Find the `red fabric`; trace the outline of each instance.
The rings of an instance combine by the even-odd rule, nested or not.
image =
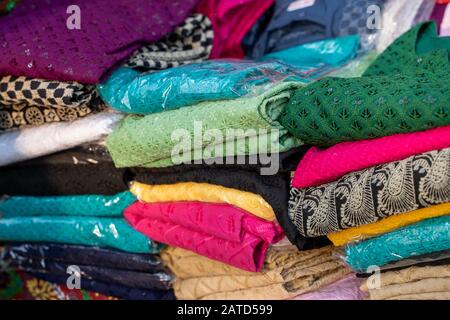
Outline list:
[[[236,207],[226,204],[218,204],[197,202],[149,203],[136,202],[125,210],[125,217],[134,228],[148,236],[153,240],[193,251],[199,254],[234,266],[246,270],[256,272],[262,268],[269,244],[277,242],[284,237],[284,233],[279,225],[256,217]]]
[[[436,0],[436,3],[439,4],[446,4],[450,3],[450,0]]]
[[[450,126],[445,126],[425,131],[393,135],[375,139],[340,143],[326,149],[322,150],[316,147],[310,148],[298,165],[292,181],[292,186],[296,188],[304,188],[315,186],[334,181],[348,173],[381,164],[401,160],[417,154],[450,147]]]
[[[240,59],[244,57],[244,52],[241,46],[241,43],[246,34],[263,14],[274,2],[274,0],[201,0],[197,8],[197,11],[209,17],[212,22],[214,33],[213,47],[210,59],[225,58],[235,58]]]

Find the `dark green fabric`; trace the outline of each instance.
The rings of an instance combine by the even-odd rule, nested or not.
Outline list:
[[[450,124],[450,74],[449,53],[446,47],[450,47],[450,38],[441,38],[439,43],[435,38],[435,24],[425,23],[415,27],[400,37],[374,61],[361,78],[342,79],[338,78],[324,78],[301,89],[297,90],[280,116],[280,123],[293,135],[300,139],[306,144],[329,146],[340,142],[374,138],[393,134],[418,131]],[[416,53],[419,46],[421,54]]]

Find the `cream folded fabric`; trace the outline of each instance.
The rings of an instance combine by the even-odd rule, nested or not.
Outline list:
[[[418,294],[429,293],[450,292],[450,278],[429,278],[425,279],[406,283],[395,284],[386,286],[379,289],[369,290],[370,300],[383,300],[391,298],[400,296]]]

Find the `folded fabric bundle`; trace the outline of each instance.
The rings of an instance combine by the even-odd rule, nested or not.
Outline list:
[[[366,294],[359,288],[363,280],[357,278],[354,274],[350,274],[344,278],[337,281],[329,285],[312,292],[300,295],[292,299],[295,300],[362,300],[365,298]]]
[[[301,84],[297,82],[284,82],[258,96],[231,100],[200,103],[196,105],[168,111],[143,117],[135,116],[128,116],[121,122],[107,140],[108,149],[117,167],[164,167],[193,161],[199,159],[210,159],[227,156],[239,155],[283,152],[297,146],[302,145],[301,141],[292,138],[279,124],[276,120],[283,107],[289,100],[292,94]],[[193,136],[198,138],[191,142]]]
[[[98,293],[123,299],[128,300],[174,300],[174,295],[172,290],[158,290],[134,288],[86,279],[82,279],[80,283],[81,289],[85,290],[98,292]],[[67,275],[63,276],[59,276],[50,274],[36,273],[29,273],[34,277],[53,283],[61,285],[66,285],[67,281]]]
[[[352,142],[343,142],[323,150],[313,147],[308,150],[298,165],[292,181],[292,186],[298,188],[305,188],[319,185],[333,181],[351,172],[356,171],[377,165],[390,162],[401,160],[411,156],[426,152],[450,147],[450,126],[445,126],[420,132],[400,134],[368,140],[364,140]]]
[[[258,300],[265,299],[285,299],[335,281],[350,271],[339,262],[333,259],[332,252],[329,247],[320,249],[300,252],[294,247],[290,246],[286,248],[270,248],[266,258],[262,272],[257,274],[239,270],[191,253],[187,253],[183,250],[169,247],[162,254],[162,258],[168,267],[176,276],[174,287],[175,293],[178,299],[254,299]]]
[[[321,146],[327,146],[341,142],[374,138],[393,134],[420,131],[449,124],[448,92],[450,92],[450,67],[449,60],[450,44],[447,39],[436,37],[435,24],[425,23],[412,29],[394,42],[366,71],[363,77],[350,79],[324,78],[296,92],[280,116],[279,121],[290,133],[306,143]]]
[[[366,282],[362,285],[361,289],[369,293],[372,300],[413,299],[415,295],[421,295],[426,294],[431,299],[447,299],[450,294],[450,265],[443,266],[427,267],[412,267],[398,271],[392,271],[384,273],[380,275],[380,287],[376,288],[371,288]]]
[[[381,266],[387,263],[420,255],[450,249],[450,239],[448,235],[450,231],[450,215],[430,219],[398,229],[386,234],[354,244],[350,245],[345,248],[345,262],[357,272],[365,272],[369,266]]]
[[[390,216],[443,203],[450,202],[450,148],[420,154],[398,161],[347,174],[342,178],[331,183],[305,189],[292,188],[289,204],[289,211],[290,217],[302,235],[306,237],[318,236],[365,224],[372,223]]]
[[[105,147],[97,144],[86,144],[72,149],[2,167],[0,167],[0,194],[15,195],[47,196],[58,195],[79,195],[92,194],[113,195],[129,188],[124,181],[125,169],[117,169]]]
[[[239,59],[244,57],[244,53],[241,44],[244,37],[254,24],[274,2],[274,0],[230,0],[226,1],[214,0],[201,0],[197,7],[197,11],[209,17],[212,22],[214,33],[213,49],[211,55],[211,59],[224,58],[235,58]]]
[[[171,288],[172,277],[164,272],[155,273],[124,270],[101,267],[90,265],[75,264],[80,272],[81,281],[92,280],[134,288],[156,290],[167,290]],[[15,259],[6,260],[11,267],[30,273],[38,273],[64,277],[68,275],[68,271],[72,265],[60,261],[32,258],[19,256],[15,256]]]
[[[63,196],[44,197],[18,196],[8,197],[4,199],[0,199],[0,214],[2,217],[31,216],[90,216],[94,215],[100,217],[105,216],[121,216],[126,207],[127,207],[137,200],[130,192],[125,191],[114,196],[96,195],[85,195]]]
[[[66,81],[78,81],[82,83],[97,84],[107,72],[119,62],[128,56],[143,44],[157,41],[170,32],[190,15],[196,4],[197,0],[163,2],[155,0],[150,1],[142,0],[125,1],[83,0],[72,6],[71,0],[50,0],[43,4],[38,0],[22,0],[11,13],[0,20],[0,28],[3,32],[0,38],[0,45],[4,48],[0,57],[0,74]],[[82,28],[83,32],[75,31]]]
[[[156,43],[144,46],[135,51],[126,63],[128,67],[147,70],[158,70],[175,67],[186,64],[198,62],[208,59],[212,49],[214,35],[211,23],[208,17],[201,14],[194,14],[189,17],[170,34]]]
[[[366,224],[356,227],[351,228],[335,233],[331,233],[326,236],[332,241],[335,246],[340,246],[352,241],[364,240],[364,239],[386,233],[407,225],[413,224],[423,220],[450,214],[450,202],[405,213],[385,218],[374,223]]]
[[[41,216],[37,217],[24,217],[4,218],[0,219],[0,241],[29,242],[51,242],[93,246],[108,247],[135,253],[157,253],[161,246],[154,243],[145,236],[128,225],[123,218],[118,218],[87,216]]]
[[[77,107],[51,107],[29,106],[24,104],[16,105],[0,105],[0,133],[3,131],[8,131],[21,128],[40,126],[47,123],[58,122],[71,122],[76,120],[101,111],[105,111],[106,107],[98,98],[96,101],[88,105]]]
[[[29,258],[56,261],[63,262],[67,264],[78,264],[92,266],[125,270],[129,270],[155,273],[165,271],[164,267],[158,256],[150,254],[139,254],[97,247],[52,243],[20,243],[15,244],[8,244],[4,249],[12,259],[18,260],[24,257]]]
[[[117,298],[100,294],[96,292],[89,291],[81,289],[79,290],[68,289],[64,282],[59,285],[42,280],[20,271],[10,269],[0,273],[0,300],[113,300]]]
[[[105,112],[97,114],[69,123],[52,123],[33,128],[27,128],[22,130],[5,133],[0,135],[0,166],[49,154],[74,147],[82,144],[102,139],[107,135],[112,132],[113,128],[122,117],[122,115],[114,113]]]
[[[306,44],[271,53],[263,56],[262,60],[271,59],[276,59],[293,66],[307,79],[315,79],[345,64],[356,55],[360,42],[359,37],[355,35],[353,36],[347,36],[324,40]]]
[[[106,82],[98,86],[98,90],[103,100],[111,107],[121,112],[146,115],[193,105],[206,101],[230,100],[249,95],[255,96],[271,88],[274,84],[284,81],[302,81],[300,75],[290,66],[277,61],[260,62],[228,60],[220,60],[216,61],[206,61],[172,68],[153,73],[141,73],[135,70],[127,68],[121,68],[113,72]]]
[[[245,37],[244,44],[246,56],[253,59],[257,59],[267,53],[281,50],[303,44],[339,36],[360,34],[362,40],[361,47],[366,50],[372,47],[376,38],[377,28],[367,28],[367,22],[370,16],[366,9],[371,6],[376,6],[382,10],[385,0],[318,0],[309,2],[289,0],[276,1],[275,5],[270,13],[262,17],[263,21],[258,22]]]
[[[230,157],[217,159],[211,164],[192,163],[164,168],[131,168],[128,173],[128,180],[152,185],[171,184],[183,182],[194,182],[211,184],[253,193],[259,195],[270,204],[274,211],[278,222],[284,230],[289,240],[300,249],[309,249],[329,244],[326,237],[308,238],[301,237],[297,229],[288,216],[288,208],[290,175],[303,155],[310,148],[305,146],[292,149],[286,152],[265,157],[252,156],[242,157]]]
[[[124,216],[135,229],[162,243],[181,247],[246,270],[256,272],[260,270],[269,245],[278,242],[284,235],[282,229],[276,224],[255,217],[241,209],[225,204],[218,204],[194,202],[172,202],[145,204],[140,202],[136,202],[125,210]]]
[[[275,220],[275,215],[271,206],[259,195],[234,189],[224,187],[205,183],[199,183],[191,182],[162,185],[148,185],[136,182],[133,182],[129,190],[141,201],[147,203],[154,203],[177,202],[189,201],[219,204],[228,204],[241,209],[257,217],[270,221]]]
[[[99,95],[95,92],[95,86],[82,84],[74,81],[62,82],[22,76],[15,76],[7,75],[0,78],[0,105],[6,106],[21,105],[40,107],[80,107],[86,105]]]

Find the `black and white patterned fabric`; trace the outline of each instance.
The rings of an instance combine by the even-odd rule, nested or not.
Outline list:
[[[200,62],[208,59],[212,49],[213,39],[213,31],[211,22],[206,16],[199,14],[195,14],[186,19],[184,23],[176,28],[172,33],[162,40],[156,43],[142,47],[133,54],[126,64],[126,66],[138,69],[151,70],[159,70],[171,68],[190,63]]]

